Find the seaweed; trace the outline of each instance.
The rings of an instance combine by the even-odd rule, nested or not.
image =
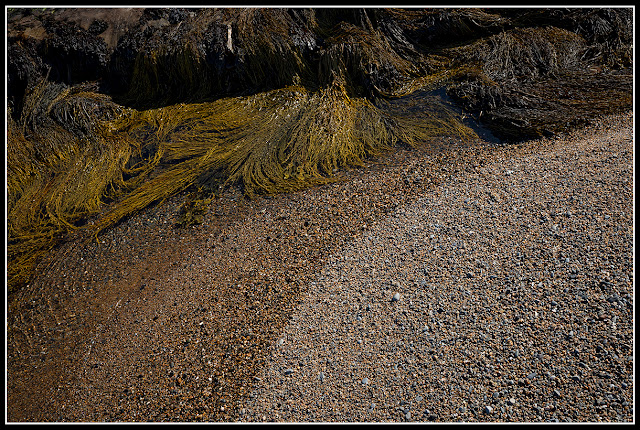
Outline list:
[[[29,239],[35,248],[39,239],[44,251],[68,230],[78,228],[77,221],[92,216],[96,217],[92,226],[84,226],[96,235],[128,216],[148,206],[194,186],[212,189],[221,185],[240,185],[247,196],[288,192],[335,180],[334,173],[337,169],[361,165],[366,158],[379,155],[399,143],[414,145],[439,135],[457,134],[465,138],[475,134],[442,106],[421,104],[408,113],[381,99],[376,104],[365,98],[348,96],[344,78],[338,76],[330,87],[310,91],[302,86],[291,86],[250,96],[225,98],[212,102],[181,104],[141,111],[121,108],[104,95],[89,91],[87,86],[71,87],[44,81],[29,94],[20,126],[12,121],[10,131],[9,217],[10,257],[17,262],[17,250]],[[196,219],[188,215],[180,224],[189,224]],[[107,211],[99,214],[106,200],[111,202]],[[46,236],[38,239],[37,232],[46,231]]]
[[[100,210],[103,197],[122,180],[121,168],[129,157],[131,143],[110,138],[107,123],[121,113],[122,108],[110,102],[107,96],[95,92],[87,85],[72,87],[43,80],[25,98],[23,113],[17,122],[8,112],[7,149],[7,201],[8,257],[11,262],[8,273],[9,285],[13,285],[14,281],[25,277],[24,273],[30,269],[38,256],[55,244],[70,230],[76,228],[77,223]]]
[[[298,85],[242,97],[230,97],[211,102],[175,105],[137,113],[129,117],[125,132],[135,135],[141,130],[152,130],[144,144],[154,149],[154,160],[145,167],[162,165],[164,169],[132,191],[96,223],[97,232],[109,227],[128,215],[196,184],[214,189],[218,186],[239,185],[248,197],[292,191],[332,181],[334,171],[341,168],[362,165],[366,158],[379,155],[400,142],[413,145],[439,135],[456,134],[465,138],[476,135],[456,118],[454,112],[442,113],[443,108],[423,109],[410,115],[392,115],[393,111],[383,103],[377,106],[366,98],[348,97],[344,79],[337,78],[330,87],[313,91]]]
[[[189,194],[184,203],[182,204],[178,218],[174,224],[178,227],[186,228],[202,224],[204,216],[208,210],[211,203],[215,197],[215,193],[205,187],[200,187],[194,192]]]
[[[130,215],[183,191],[187,196],[175,223],[182,228],[197,225],[221,187],[240,187],[248,198],[297,190],[338,180],[337,171],[358,166],[401,145],[418,146],[452,135],[468,140],[477,136],[464,122],[462,112],[472,116],[502,140],[517,141],[566,131],[602,115],[632,108],[632,16],[629,8],[556,9],[552,8],[339,9],[225,8],[161,8],[138,10],[118,32],[114,26],[123,16],[103,12],[91,22],[67,24],[74,10],[12,11],[8,38],[7,169],[8,284],[11,291],[28,281],[39,259],[75,230],[94,238]],[[433,94],[447,94],[455,107]]]

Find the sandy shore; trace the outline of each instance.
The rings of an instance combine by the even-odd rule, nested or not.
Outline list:
[[[393,421],[634,422],[633,325],[633,116],[612,116],[571,135],[511,146],[496,146],[481,141],[466,145],[449,139],[417,150],[402,150],[365,168],[343,173],[343,181],[297,193],[247,201],[231,189],[216,200],[203,225],[185,230],[172,227],[181,201],[180,195],[123,222],[96,241],[79,236],[51,254],[29,286],[8,300],[8,421]]]

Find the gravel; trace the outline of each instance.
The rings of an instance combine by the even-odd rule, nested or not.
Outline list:
[[[466,422],[633,422],[633,114],[608,117],[569,135],[509,146],[478,142],[468,144],[446,139],[421,149],[398,151],[366,168],[343,172],[343,181],[297,193],[247,201],[232,189],[223,192],[201,226],[183,230],[172,227],[182,195],[125,221],[95,241],[79,237],[54,252],[29,287],[8,300],[8,421]]]

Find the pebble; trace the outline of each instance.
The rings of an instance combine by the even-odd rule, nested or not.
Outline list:
[[[400,297],[400,293],[396,292],[393,296],[392,298],[392,302],[399,301],[401,296]]]

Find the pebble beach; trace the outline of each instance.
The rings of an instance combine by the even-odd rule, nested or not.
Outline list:
[[[599,119],[589,126],[564,135],[511,145],[443,138],[418,148],[402,148],[365,166],[338,173],[339,181],[294,193],[246,200],[238,190],[225,190],[216,199],[200,225],[183,229],[174,226],[183,196],[173,197],[124,221],[96,239],[78,233],[44,260],[29,285],[7,299],[7,420],[11,422],[533,422],[634,423],[634,120],[632,112]]]

